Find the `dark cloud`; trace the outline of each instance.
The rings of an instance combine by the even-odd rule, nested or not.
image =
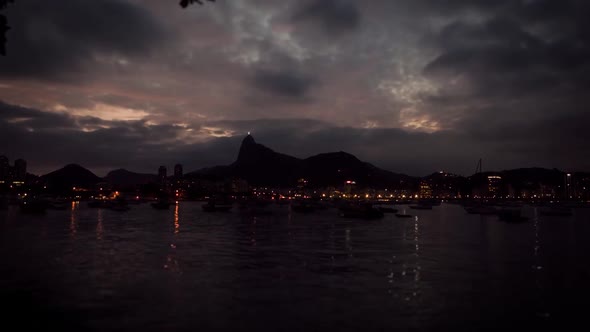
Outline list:
[[[17,2],[7,10],[11,28],[8,37],[8,56],[0,60],[0,75],[12,77],[30,77],[47,79],[80,77],[80,71],[87,72],[92,70],[97,60],[101,60],[117,62],[116,57],[131,56],[129,57],[147,56],[167,35],[163,28],[156,22],[149,11],[121,0],[84,1],[70,0],[56,1],[30,0]]]
[[[582,36],[587,33],[587,21],[577,11],[590,8],[582,2],[575,1],[553,2],[542,1],[508,1],[488,12],[488,17],[475,21],[469,21],[464,18],[457,19],[442,28],[430,41],[441,51],[424,69],[425,74],[440,81],[451,81],[460,77],[473,93],[469,96],[462,96],[464,105],[468,97],[474,98],[478,104],[492,105],[496,109],[506,112],[505,121],[518,118],[510,115],[524,113],[537,118],[541,113],[554,114],[558,112],[575,113],[585,93],[590,75],[590,44]],[[487,112],[480,112],[480,121],[486,121]],[[549,103],[553,108],[546,108]]]
[[[172,165],[178,162],[185,163],[188,169],[232,162],[239,145],[240,138],[229,139],[220,139],[202,143],[188,144],[181,139],[188,128],[171,125],[154,125],[141,121],[107,121],[91,117],[72,117],[65,114],[52,113],[0,103],[0,155],[7,155],[10,159],[23,158],[28,160],[31,171],[41,174],[45,173],[69,163],[78,163],[91,169],[102,175],[115,168],[124,167],[134,170],[154,173],[160,164]]]
[[[281,71],[259,70],[255,73],[254,82],[255,86],[267,92],[281,96],[299,98],[304,97],[308,92],[314,83],[313,79],[310,78],[298,73],[290,71]]]
[[[504,124],[500,127],[480,125],[478,130],[460,133],[447,131],[430,134],[392,128],[368,129],[335,126],[326,122],[306,119],[276,120],[268,119],[241,121],[222,121],[206,123],[192,129],[211,128],[220,134],[231,130],[235,136],[217,138],[199,143],[191,143],[183,139],[186,128],[173,125],[151,125],[141,121],[107,121],[88,117],[75,119],[64,114],[56,114],[2,104],[0,108],[0,140],[4,143],[0,152],[13,159],[21,157],[27,159],[33,171],[43,173],[72,162],[79,163],[103,174],[112,169],[123,167],[142,172],[154,172],[160,164],[171,165],[180,161],[189,170],[231,163],[236,157],[240,142],[249,130],[257,141],[279,151],[302,158],[324,152],[345,151],[383,168],[412,175],[423,175],[442,169],[470,175],[477,160],[484,157],[487,169],[534,166],[569,168],[574,167],[590,167],[590,160],[580,158],[585,152],[590,137],[585,127],[590,117],[560,116],[539,122],[532,121],[515,124]],[[27,116],[27,121],[13,121]],[[86,132],[82,128],[93,129]]]
[[[30,166],[46,169],[74,161],[98,170],[121,167],[153,172],[159,164],[184,163],[186,170],[232,162],[242,138],[250,130],[258,141],[279,151],[303,157],[322,152],[344,150],[383,168],[419,176],[441,169],[463,174],[472,173],[477,159],[484,158],[487,169],[533,166],[590,169],[590,157],[586,150],[590,78],[590,2],[583,0],[445,0],[374,0],[368,1],[334,0],[284,1],[258,0],[252,2],[228,1],[185,10],[158,0],[55,1],[23,0],[10,7],[9,57],[0,59],[0,97],[7,103],[27,106],[0,105],[0,152],[30,160]]]
[[[518,72],[547,69],[557,71],[567,71],[576,69],[590,63],[589,55],[590,47],[586,42],[567,36],[560,36],[554,40],[547,41],[543,40],[543,36],[535,36],[526,31],[527,27],[514,21],[505,19],[494,19],[483,23],[471,24],[460,22],[455,22],[445,27],[437,37],[436,41],[443,49],[443,53],[439,56],[426,67],[426,71],[449,70],[457,71],[484,72]]]
[[[313,0],[293,16],[294,21],[310,21],[318,24],[329,33],[339,33],[356,29],[360,22],[361,18],[361,13],[355,1],[347,0]]]

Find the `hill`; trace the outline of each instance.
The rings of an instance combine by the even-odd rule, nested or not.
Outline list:
[[[110,172],[106,175],[105,180],[107,182],[111,185],[118,187],[131,187],[153,183],[157,183],[157,175],[153,174],[137,173],[129,171],[125,169],[118,169]]]
[[[69,164],[62,168],[47,174],[41,176],[41,180],[48,186],[55,188],[66,188],[78,186],[83,187],[92,187],[103,180],[87,169],[77,164]]]
[[[338,186],[349,180],[353,180],[360,186],[370,186],[375,188],[384,187],[397,187],[415,184],[416,179],[412,177],[387,171],[360,160],[352,154],[344,152],[325,153],[302,159],[277,152],[263,145],[256,142],[252,136],[248,135],[243,139],[236,161],[229,165],[203,169],[189,174],[189,176],[200,176],[204,175],[224,177],[237,177],[245,179],[252,185],[277,187],[284,186],[294,186],[299,178],[304,178],[308,180],[310,185],[314,187]]]

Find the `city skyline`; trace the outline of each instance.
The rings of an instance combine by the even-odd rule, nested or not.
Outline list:
[[[419,177],[438,169],[469,176],[480,157],[486,161],[486,169],[497,170],[524,167],[539,167],[578,170],[590,169],[587,103],[588,47],[587,1],[501,1],[489,2],[454,1],[444,6],[437,2],[400,0],[363,2],[346,0],[308,1],[218,1],[182,9],[177,4],[158,1],[106,0],[84,4],[70,0],[57,3],[35,0],[14,2],[4,10],[11,28],[7,34],[7,56],[0,58],[0,153],[29,160],[32,173],[44,173],[73,161],[100,173],[119,167],[144,172],[160,164],[182,162],[188,170],[231,162],[238,142],[248,130],[273,149],[301,158],[328,151],[347,151],[382,168]]]
[[[0,154],[0,165],[2,176],[7,176],[9,173],[8,169],[16,169],[20,167],[16,164],[24,164],[24,170],[18,173],[29,174],[36,176],[42,176],[63,168],[69,165],[74,165],[84,167],[100,177],[106,177],[110,172],[123,170],[138,174],[155,175],[160,179],[167,178],[174,178],[183,177],[185,166],[182,162],[174,161],[167,163],[154,164],[152,168],[141,168],[146,171],[115,166],[102,173],[95,172],[92,168],[85,165],[72,162],[67,162],[58,167],[42,173],[30,172],[30,165],[28,165],[26,159],[20,158],[14,159],[15,166],[9,166],[10,159],[9,156]],[[490,169],[482,168],[483,163],[483,159],[479,159],[475,171],[468,174],[459,174],[448,170],[434,169],[425,174],[417,175],[400,172],[396,172],[396,170],[386,170],[391,172],[415,178],[424,178],[437,173],[443,173],[455,175],[462,177],[469,177],[481,173],[499,173],[512,170],[521,169],[536,169],[557,170],[566,174],[573,173],[581,173],[585,174],[590,173],[590,171],[581,169],[574,170],[570,168],[566,169],[549,168],[536,166],[530,167],[518,167],[511,169]],[[217,167],[222,167],[225,165],[220,164],[216,165],[209,165],[196,169],[189,168],[187,173],[197,173],[201,171]],[[299,159],[307,159],[327,154],[342,153],[349,154],[345,151],[326,151],[314,155],[308,156]],[[252,137],[249,131],[246,138]],[[371,163],[371,161],[364,160],[363,162]],[[269,149],[279,154],[284,154],[279,152]],[[239,144],[236,151],[241,147]],[[21,174],[20,179],[24,178]],[[288,154],[285,155],[292,157]]]

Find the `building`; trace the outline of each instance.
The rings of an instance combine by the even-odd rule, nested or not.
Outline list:
[[[571,173],[566,173],[564,176],[564,197],[565,199],[569,199],[573,198],[574,195],[573,178]]]
[[[356,182],[351,180],[349,180],[345,182],[344,186],[344,190],[343,190],[346,195],[350,195],[355,192],[356,184]]]
[[[232,192],[235,193],[245,194],[249,193],[250,189],[247,181],[243,179],[238,178],[234,178],[233,180],[232,178]]]
[[[7,182],[9,179],[10,172],[10,168],[9,159],[5,156],[0,156],[0,182]]]
[[[586,201],[590,200],[590,174],[586,173],[576,173],[574,180],[574,189],[576,198],[579,199],[586,200]]]
[[[164,166],[160,166],[158,170],[158,179],[160,183],[160,184],[165,185],[167,181],[167,168]]]
[[[14,165],[14,170],[13,174],[14,178],[13,181],[23,182],[25,181],[27,172],[27,162],[23,159],[16,159]]]
[[[498,175],[490,175],[488,176],[487,177],[487,193],[488,197],[499,197],[501,194],[501,187],[502,177]]]
[[[420,185],[420,189],[419,194],[420,198],[432,198],[433,194],[432,186],[429,180],[421,180]]]
[[[183,175],[183,166],[180,164],[176,164],[174,168],[174,176],[176,180],[182,179]]]

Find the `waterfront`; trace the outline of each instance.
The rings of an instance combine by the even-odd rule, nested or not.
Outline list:
[[[583,322],[590,291],[590,209],[575,209],[573,217],[543,217],[531,206],[522,211],[532,220],[521,224],[509,224],[498,221],[496,216],[467,215],[461,206],[445,204],[428,211],[411,211],[418,217],[401,220],[387,213],[383,219],[369,221],[338,218],[336,210],[330,209],[310,215],[291,213],[288,206],[273,206],[273,215],[255,216],[238,212],[209,214],[202,211],[200,203],[181,202],[167,211],[156,211],[146,204],[134,206],[126,212],[87,208],[84,202],[64,211],[49,211],[43,216],[22,215],[15,207],[0,212],[1,294],[11,305],[5,316],[24,327],[80,328],[86,330],[125,330],[172,331],[201,329],[290,331],[309,330],[434,330],[444,328],[474,330],[521,327],[540,329]],[[24,312],[28,319],[18,319]]]

